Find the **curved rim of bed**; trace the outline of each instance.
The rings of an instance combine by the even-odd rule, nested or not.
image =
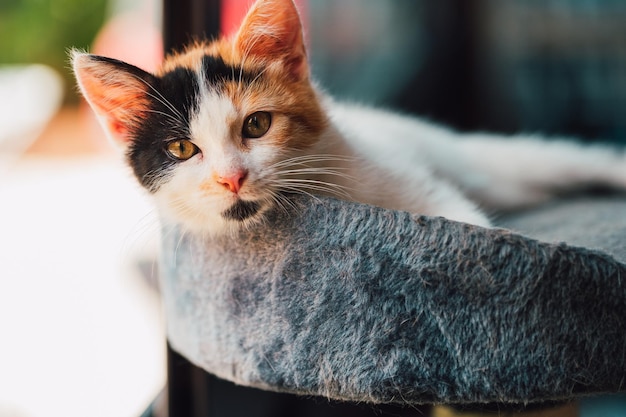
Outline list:
[[[168,338],[173,348],[199,367],[222,378],[250,387],[361,402],[418,404],[431,403],[524,403],[571,399],[583,395],[626,391],[626,266],[605,253],[578,247],[537,241],[503,229],[487,229],[434,217],[420,216],[326,198],[296,197],[292,200],[299,210],[273,211],[263,225],[234,237],[213,239],[167,230],[162,235],[161,284],[166,316]]]

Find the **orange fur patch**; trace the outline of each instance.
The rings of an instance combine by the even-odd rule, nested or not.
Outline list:
[[[262,74],[256,81],[248,85],[233,81],[225,82],[224,91],[238,110],[248,112],[241,117],[256,111],[268,111],[285,121],[281,129],[272,136],[274,141],[280,146],[295,149],[305,149],[316,143],[320,134],[328,122],[316,92],[308,77],[308,67],[301,26],[298,13],[292,0],[262,0],[253,5],[237,34],[231,38],[224,38],[214,41],[196,41],[181,52],[175,53],[167,57],[158,74],[164,74],[180,67],[197,71],[201,71],[202,60],[205,55],[220,57],[227,65]],[[233,133],[239,133],[242,120],[235,120],[233,124]]]

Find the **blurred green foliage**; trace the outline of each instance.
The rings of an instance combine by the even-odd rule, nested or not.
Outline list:
[[[76,97],[73,78],[68,68],[67,50],[71,47],[87,49],[104,21],[107,0],[0,0],[0,65],[8,64],[40,63],[49,65],[57,70],[66,80],[67,101],[75,101]]]

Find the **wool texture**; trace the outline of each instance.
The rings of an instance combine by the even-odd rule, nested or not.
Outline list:
[[[170,344],[191,362],[222,378],[251,387],[362,402],[415,404],[434,403],[525,403],[571,399],[578,396],[626,390],[626,264],[626,200],[606,201],[618,208],[610,213],[622,223],[613,221],[606,233],[617,233],[613,246],[599,250],[536,240],[505,229],[488,229],[434,217],[424,217],[330,198],[292,197],[297,210],[271,212],[265,224],[230,238],[206,238],[169,229],[163,233],[161,284]],[[518,230],[529,227],[536,219],[560,218],[558,208],[533,215],[512,217],[503,223]],[[611,223],[606,213],[595,221]]]

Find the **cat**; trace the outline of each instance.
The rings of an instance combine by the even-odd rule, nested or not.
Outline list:
[[[570,188],[599,184],[622,190],[626,189],[626,156],[624,150],[579,145],[569,141],[547,141],[530,136],[505,137],[487,134],[461,134],[423,120],[387,111],[339,102],[327,95],[312,81],[299,14],[292,0],[258,0],[253,4],[234,37],[192,43],[185,50],[169,55],[155,75],[114,59],[72,51],[72,64],[80,89],[110,138],[122,147],[138,181],[153,195],[162,221],[191,231],[217,235],[255,226],[272,207],[289,208],[289,193],[329,195],[391,209],[438,216],[482,226],[490,226],[489,214],[496,210],[507,210],[540,203]]]

